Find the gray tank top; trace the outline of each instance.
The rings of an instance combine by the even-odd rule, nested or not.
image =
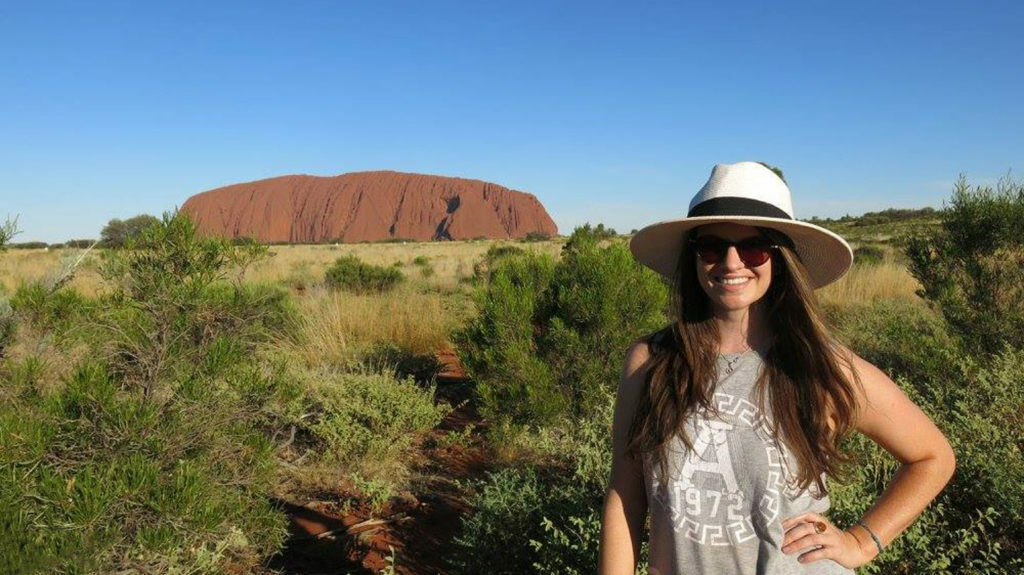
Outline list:
[[[658,484],[658,467],[651,455],[645,456],[643,465],[650,517],[650,575],[783,575],[798,574],[847,575],[855,573],[828,558],[803,565],[796,560],[800,553],[786,555],[780,550],[785,533],[780,523],[788,517],[806,512],[826,513],[830,505],[827,495],[819,498],[814,484],[801,492],[795,487],[794,460],[782,441],[775,441],[766,430],[770,416],[758,408],[754,387],[763,365],[762,357],[753,350],[741,355],[718,356],[719,377],[713,398],[721,416],[710,418],[706,412],[688,419],[685,425],[695,450],[688,454],[685,445],[677,435],[670,443],[666,455],[669,477],[666,490]]]

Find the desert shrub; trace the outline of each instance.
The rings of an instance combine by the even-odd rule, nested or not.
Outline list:
[[[948,376],[949,365],[959,357],[955,339],[940,315],[922,305],[904,301],[891,300],[869,305],[844,305],[842,310],[836,309],[829,310],[837,333],[844,342],[866,360],[881,368],[892,377],[902,377],[912,382],[925,393],[932,382]]]
[[[482,259],[474,263],[472,281],[477,284],[487,281],[490,277],[491,273],[498,263],[503,260],[508,258],[526,253],[524,249],[513,245],[495,243],[490,245]]]
[[[194,226],[185,217],[170,213],[120,250],[108,255],[101,271],[110,288],[106,296],[90,300],[60,285],[23,285],[15,295],[16,313],[34,329],[87,344],[96,352],[72,368],[59,385],[40,386],[44,360],[30,356],[0,363],[0,476],[0,558],[3,572],[119,572],[126,571],[207,573],[251,570],[279,548],[285,535],[283,516],[267,503],[277,480],[273,438],[283,424],[296,420],[300,396],[293,385],[252,383],[262,378],[254,360],[257,343],[289,328],[292,313],[285,292],[270,286],[225,282],[230,270],[243,268],[262,253],[258,246],[232,247],[225,241],[196,238]]]
[[[854,263],[861,265],[873,265],[882,263],[884,261],[885,257],[884,251],[877,246],[860,246],[854,250]]]
[[[329,288],[358,292],[388,291],[404,281],[404,275],[397,269],[371,265],[361,261],[355,256],[341,256],[326,272],[325,281]]]
[[[522,241],[527,242],[533,242],[548,241],[551,236],[543,232],[535,231],[527,233],[524,237]]]
[[[0,405],[0,492],[0,568],[4,573],[145,571],[152,572],[221,572],[227,569],[250,570],[282,544],[285,533],[284,518],[270,507],[265,495],[273,483],[272,445],[246,421],[243,408],[232,396],[191,381],[180,382],[181,391],[160,404],[146,399],[138,390],[124,389],[119,378],[98,361],[81,364],[57,393],[41,397],[31,389],[31,379],[6,380],[24,389]]]
[[[433,387],[419,387],[412,378],[398,379],[387,373],[348,373],[344,374],[317,374],[317,382],[309,382],[315,415],[309,427],[314,436],[324,442],[324,453],[333,460],[347,464],[353,464],[364,459],[391,459],[407,450],[418,435],[432,429],[447,413],[449,408],[444,404],[435,405]]]
[[[581,574],[597,572],[600,531],[600,512],[611,461],[610,446],[612,406],[611,402],[574,426],[555,431],[543,442],[551,461],[548,465],[501,469],[477,483],[471,502],[475,511],[463,520],[462,529],[456,540],[457,551],[455,563],[460,573],[490,572],[498,565],[501,573]],[[642,546],[638,573],[646,573],[647,543]]]
[[[522,424],[548,424],[563,416],[579,416],[604,403],[614,392],[624,352],[631,340],[663,324],[668,292],[659,276],[639,265],[622,242],[600,247],[591,229],[579,228],[570,238],[557,265],[549,256],[529,253],[510,258],[496,266],[487,287],[478,294],[479,316],[456,336],[464,364],[477,381],[484,414]]]
[[[18,287],[11,299],[11,307],[30,324],[57,337],[62,337],[71,330],[81,328],[83,323],[90,322],[97,312],[97,303],[86,298],[73,289],[68,288],[52,291],[41,283],[25,283]]]
[[[435,273],[435,268],[432,266],[428,257],[421,255],[413,259],[413,264],[419,267],[421,276],[425,278],[432,277]]]
[[[1024,295],[1024,185],[1007,178],[1000,181],[995,190],[989,187],[970,186],[962,176],[955,187],[950,203],[942,213],[942,226],[911,238],[906,247],[911,273],[922,285],[920,295],[936,305],[954,331],[969,349],[986,353],[998,352],[1005,345],[1017,348],[1024,346],[1024,308],[1020,304]]]
[[[613,228],[607,227],[602,223],[598,223],[595,227],[588,223],[585,224],[574,229],[573,235],[585,235],[599,241],[616,237],[617,233]]]
[[[848,309],[837,321],[842,337],[861,355],[894,377],[902,389],[947,435],[957,455],[957,471],[952,481],[920,518],[864,570],[868,573],[904,572],[947,574],[959,573],[998,574],[1017,572],[1022,565],[1012,560],[1021,556],[1024,461],[1019,447],[1024,401],[1024,380],[1019,369],[1024,360],[1020,350],[1009,349],[988,360],[963,354],[940,315],[917,305],[889,303]],[[835,519],[841,524],[853,524],[880,495],[900,463],[862,435],[854,434],[843,447],[858,458],[847,483],[832,482]]]
[[[198,238],[193,222],[181,213],[168,213],[159,223],[147,228],[136,238],[129,238],[123,249],[106,252],[100,274],[112,289],[97,322],[106,339],[103,351],[115,370],[150,394],[161,380],[214,374],[200,370],[218,365],[208,362],[209,355],[221,353],[230,340],[238,353],[287,326],[293,313],[285,292],[280,287],[226,282],[232,272],[243,270],[266,253],[266,247],[251,244],[236,246],[222,238]]]
[[[549,285],[556,265],[550,256],[530,253],[507,259],[495,269],[485,290],[476,294],[479,315],[465,330],[456,336],[463,364],[477,382],[477,392],[482,399],[482,413],[487,417],[498,419],[506,417],[516,421],[551,421],[565,411],[565,399],[558,389],[555,375],[550,368],[537,354],[537,344],[534,338],[538,300]]]

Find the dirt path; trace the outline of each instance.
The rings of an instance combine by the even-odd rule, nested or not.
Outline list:
[[[456,482],[480,478],[487,470],[487,454],[483,439],[483,426],[475,405],[471,401],[473,385],[451,351],[446,349],[437,355],[446,368],[437,376],[437,398],[456,407],[423,441],[413,463],[414,478],[410,491],[394,498],[375,514],[365,502],[360,502],[344,513],[337,513],[337,501],[315,501],[303,506],[281,503],[291,521],[292,536],[283,552],[270,566],[292,575],[375,575],[389,568],[394,557],[393,573],[405,575],[447,575],[451,572],[447,560],[454,554],[453,539],[457,534],[462,516],[469,510],[465,494]]]

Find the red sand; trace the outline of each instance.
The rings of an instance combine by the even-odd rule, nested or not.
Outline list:
[[[488,454],[482,439],[485,425],[471,400],[472,385],[452,350],[441,350],[437,355],[445,368],[437,377],[437,396],[457,408],[424,440],[412,469],[418,478],[414,483],[414,493],[406,493],[394,498],[380,510],[374,511],[354,493],[340,494],[339,498],[358,501],[346,514],[332,513],[339,501],[333,500],[312,502],[304,506],[279,503],[289,516],[292,535],[284,552],[270,565],[288,574],[376,574],[386,567],[393,547],[396,560],[395,572],[404,575],[445,575],[450,572],[448,561],[454,554],[453,541],[461,525],[461,518],[471,510],[455,480],[480,479],[488,468]],[[474,426],[469,445],[451,444],[445,445],[439,440],[448,433],[461,431],[470,425]]]

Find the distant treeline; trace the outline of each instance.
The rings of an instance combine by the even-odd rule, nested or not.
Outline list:
[[[93,245],[97,241],[92,239],[76,239],[61,243],[50,243],[39,241],[12,243],[6,246],[12,249],[49,249],[72,248],[87,248]]]
[[[824,218],[813,217],[805,221],[816,224],[848,223],[857,226],[867,226],[884,224],[909,220],[933,218],[938,215],[939,211],[931,207],[915,209],[909,209],[891,208],[876,212],[867,212],[860,216],[845,215],[839,218]]]

